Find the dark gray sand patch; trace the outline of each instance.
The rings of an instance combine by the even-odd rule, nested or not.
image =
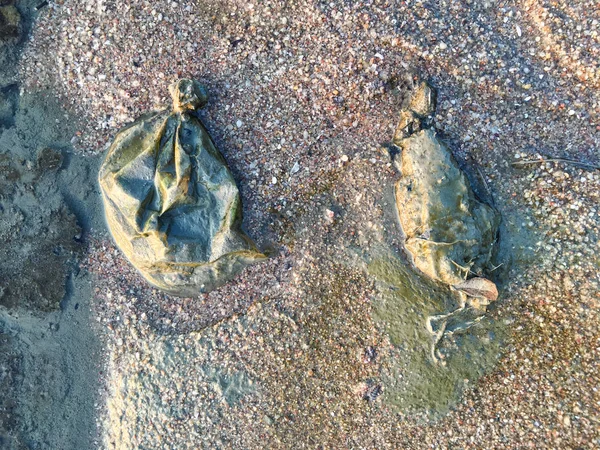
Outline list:
[[[0,388],[2,389],[3,395],[0,401],[0,430],[2,430],[0,437],[0,444],[6,448],[12,448],[16,447],[15,442],[20,439],[16,436],[19,432],[19,422],[20,418],[17,411],[18,405],[18,395],[15,393],[21,388],[23,379],[22,356],[16,349],[14,339],[6,333],[2,332],[0,335]]]
[[[1,288],[0,305],[12,309],[19,307],[46,312],[57,309],[66,292],[67,275],[76,256],[82,250],[76,239],[81,237],[81,229],[77,226],[75,218],[63,204],[61,208],[44,215],[40,203],[33,203],[34,210],[23,211],[24,201],[17,202],[20,207],[4,203],[2,212],[13,220],[4,220],[0,236],[4,241],[0,255],[0,284]]]
[[[6,123],[0,138],[0,233],[3,243],[0,249],[0,324],[3,394],[3,416],[0,429],[0,441],[6,449],[35,448],[93,449],[96,436],[96,409],[100,372],[100,345],[90,317],[90,303],[92,292],[89,278],[77,268],[78,260],[83,255],[85,234],[92,228],[103,228],[103,222],[95,178],[99,161],[92,158],[83,158],[69,152],[69,123],[56,99],[47,90],[18,97],[14,121]]]
[[[89,229],[92,224],[97,227],[102,225],[97,197],[97,188],[93,175],[97,167],[96,160],[72,155],[62,148],[67,146],[60,124],[64,114],[49,92],[40,92],[21,97],[16,115],[15,126],[3,131],[0,137],[0,171],[4,175],[0,181],[0,206],[2,213],[0,232],[4,244],[0,250],[0,284],[2,288],[0,304],[11,309],[20,307],[43,311],[55,310],[66,293],[66,280],[83,252],[83,228]]]
[[[73,280],[73,291],[69,300],[64,302],[62,310],[42,315],[37,315],[24,310],[17,312],[0,311],[0,337],[8,344],[2,347],[3,373],[4,388],[3,397],[4,414],[0,431],[0,439],[4,439],[5,449],[36,448],[92,449],[96,438],[95,415],[100,372],[100,347],[96,335],[90,326],[89,298],[91,290],[88,277],[82,276]]]

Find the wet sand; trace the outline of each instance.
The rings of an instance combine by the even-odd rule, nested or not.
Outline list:
[[[29,313],[2,310],[2,338],[16,329],[7,345],[39,363],[36,353],[15,342],[39,330],[47,320],[60,325],[53,337],[35,340],[60,347],[48,353],[62,361],[58,374],[71,373],[72,389],[52,388],[48,409],[16,407],[9,414],[6,443],[39,441],[39,448],[234,448],[593,448],[599,446],[598,375],[598,171],[568,163],[539,161],[554,156],[598,165],[598,23],[600,16],[591,1],[557,5],[550,2],[290,2],[78,2],[66,0],[42,8],[19,66],[19,87],[35,98],[41,90],[57,96],[69,118],[41,114],[56,125],[61,148],[72,162],[57,172],[57,183],[79,200],[68,203],[83,230],[75,288],[55,313],[36,313],[40,319],[25,320]],[[211,99],[201,116],[241,187],[246,232],[273,256],[221,289],[195,299],[172,298],[149,287],[115,248],[100,216],[94,170],[112,134],[140,113],[167,103],[167,85],[179,76],[194,77],[206,85]],[[468,335],[471,344],[457,343],[454,356],[459,362],[469,347],[492,350],[481,366],[466,366],[465,379],[453,386],[431,361],[407,365],[420,350],[404,336],[407,298],[397,286],[406,263],[392,193],[398,177],[388,151],[401,107],[406,74],[430,81],[439,90],[435,124],[481,197],[502,213],[501,245],[507,261],[500,270],[500,298],[487,317],[503,331]],[[19,384],[25,367],[14,357],[2,367],[13,367],[16,400],[33,396],[41,379]],[[41,124],[32,129],[6,125],[4,131],[32,143]],[[396,389],[417,372],[426,382],[403,395]],[[393,276],[372,270],[386,258]],[[64,414],[66,404],[80,405],[80,414]],[[37,145],[19,157],[33,161]],[[79,344],[97,350],[81,355]],[[7,144],[1,152],[11,154],[16,146]],[[54,427],[57,416],[66,425]]]

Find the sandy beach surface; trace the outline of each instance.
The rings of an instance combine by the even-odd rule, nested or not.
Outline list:
[[[600,447],[600,256],[599,238],[600,157],[600,9],[595,1],[402,0],[330,1],[3,0],[0,6],[0,193],[0,363],[0,448],[12,449],[336,449],[506,448],[592,449]],[[244,229],[270,259],[250,267],[226,286],[195,298],[171,297],[149,286],[116,248],[104,222],[97,180],[98,167],[115,132],[146,111],[169,106],[168,86],[180,77],[196,78],[208,89],[209,101],[200,116],[239,184],[244,210]],[[467,175],[477,195],[501,213],[498,267],[494,274],[500,295],[477,326],[444,340],[444,365],[431,360],[423,317],[436,312],[435,289],[414,273],[403,249],[393,189],[398,179],[391,142],[405,98],[416,80],[427,80],[438,92],[433,125]]]

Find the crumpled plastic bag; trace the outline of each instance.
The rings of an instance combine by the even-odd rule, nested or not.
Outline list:
[[[500,217],[493,209],[476,198],[466,177],[460,169],[449,151],[437,137],[435,131],[429,129],[418,132],[402,141],[401,170],[402,177],[396,186],[396,200],[401,225],[406,237],[405,246],[412,255],[416,266],[431,278],[452,285],[463,282],[470,273],[481,273],[491,266],[500,221]]]
[[[498,299],[498,291],[494,282],[485,278],[495,270],[494,263],[498,248],[499,229],[501,217],[497,211],[477,198],[466,175],[460,168],[450,150],[436,132],[431,119],[435,112],[436,92],[425,81],[413,86],[407,107],[402,112],[392,143],[401,151],[392,159],[401,176],[395,187],[396,208],[404,239],[404,247],[416,268],[430,279],[450,288],[450,292],[443,295],[451,308],[426,316],[426,329],[432,335],[431,358],[435,363],[446,364],[441,348],[449,348],[443,341],[446,337],[467,332],[482,320],[489,305]]]
[[[405,247],[413,258],[415,266],[429,277],[450,285],[462,284],[472,274],[480,275],[491,269],[497,244],[500,215],[491,207],[477,199],[466,176],[459,167],[450,151],[438,137],[434,128],[423,128],[423,123],[435,110],[435,91],[425,83],[421,83],[414,91],[408,108],[401,112],[400,121],[394,137],[394,144],[402,150],[395,162],[401,174],[401,178],[396,185],[396,203],[401,227],[405,236]]]
[[[241,229],[242,207],[238,188],[225,162],[195,112],[206,104],[207,96],[203,87],[196,81],[183,79],[171,86],[173,109],[145,114],[118,132],[100,169],[99,180],[103,198],[107,224],[117,245],[130,261],[151,284],[173,295],[194,296],[211,290],[227,282],[248,265],[266,258]]]

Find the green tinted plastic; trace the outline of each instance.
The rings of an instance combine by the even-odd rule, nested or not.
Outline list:
[[[119,248],[150,283],[174,295],[192,296],[209,291],[227,282],[249,264],[265,259],[248,236],[241,230],[242,208],[239,191],[224,159],[217,149],[195,112],[206,103],[206,93],[200,84],[192,80],[180,80],[170,88],[174,102],[173,109],[146,114],[118,132],[100,169],[99,178],[108,226]]]

